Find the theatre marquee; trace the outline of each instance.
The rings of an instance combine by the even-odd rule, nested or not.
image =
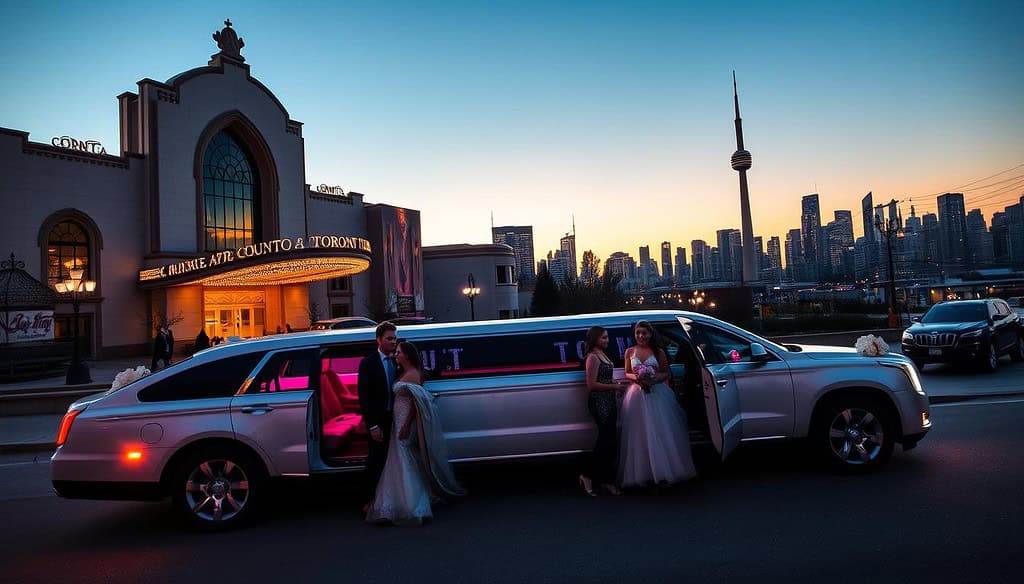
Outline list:
[[[201,284],[207,286],[233,286],[276,285],[309,282],[356,274],[364,271],[370,266],[371,244],[366,238],[338,235],[313,235],[301,237],[283,238],[242,246],[236,249],[213,252],[156,267],[141,270],[137,277],[141,289],[191,284]]]

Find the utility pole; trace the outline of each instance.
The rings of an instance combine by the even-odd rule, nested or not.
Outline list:
[[[893,239],[903,232],[902,219],[897,207],[898,216],[885,219],[883,213],[876,213],[875,225],[886,241],[889,281],[888,303],[889,307],[889,325],[891,329],[898,326],[898,316],[895,305],[896,289],[896,275],[893,254]],[[893,198],[888,205],[896,205],[897,201]],[[881,204],[875,208],[883,208]]]

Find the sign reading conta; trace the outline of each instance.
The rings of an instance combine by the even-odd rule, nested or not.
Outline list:
[[[66,136],[55,137],[51,139],[51,144],[56,147],[84,152],[94,154],[100,154],[104,155],[108,153],[99,141],[93,140],[80,140],[72,137]]]
[[[233,250],[226,250],[139,271],[139,283],[143,286],[199,283],[210,286],[277,284],[306,282],[353,274],[365,270],[369,265],[371,245],[367,238],[333,235],[312,235],[300,237],[278,239],[246,245]]]

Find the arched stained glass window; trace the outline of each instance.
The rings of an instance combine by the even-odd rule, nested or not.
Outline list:
[[[253,243],[258,236],[260,226],[257,197],[258,187],[258,177],[255,166],[248,155],[231,135],[221,130],[210,141],[203,156],[203,184],[205,223],[205,246],[207,251],[216,251],[230,249]]]
[[[81,225],[73,221],[60,221],[50,231],[47,238],[47,281],[52,287],[58,282],[70,279],[70,270],[75,267],[85,269],[85,279],[95,279],[92,274],[90,252],[90,245],[88,233]]]

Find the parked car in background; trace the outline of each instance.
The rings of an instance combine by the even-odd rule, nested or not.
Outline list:
[[[633,324],[646,319],[657,331],[671,366],[671,387],[688,417],[692,447],[725,459],[741,442],[804,438],[825,463],[850,471],[872,470],[885,464],[897,443],[912,449],[931,428],[929,404],[914,365],[903,355],[863,356],[850,347],[780,345],[705,314],[663,310],[488,321],[429,324],[398,329],[399,338],[414,342],[422,354],[427,389],[435,398],[452,463],[498,462],[578,455],[593,448],[596,428],[587,407],[588,392],[583,369],[585,332],[593,325],[605,327],[612,341],[608,352],[616,378],[624,378],[624,351],[633,344]],[[351,329],[269,336],[209,349],[119,389],[72,403],[62,422],[50,467],[54,489],[62,497],[104,499],[157,499],[172,496],[176,510],[197,525],[210,528],[228,527],[243,519],[263,496],[268,479],[358,473],[365,463],[368,439],[356,392],[360,359],[376,350],[373,329]]]
[[[1017,313],[1020,316],[1024,317],[1024,297],[1011,297],[1007,299],[1007,303],[1013,311]]]
[[[316,321],[310,328],[310,330],[333,330],[376,327],[377,322],[364,317],[341,317],[330,319]]]
[[[911,358],[919,370],[929,363],[944,363],[955,362],[975,364],[984,370],[993,371],[997,369],[1001,356],[1008,355],[1015,361],[1024,361],[1024,340],[1022,336],[1021,317],[1002,299],[972,300],[943,302],[933,306],[919,319],[904,331],[902,338],[902,353]]]

